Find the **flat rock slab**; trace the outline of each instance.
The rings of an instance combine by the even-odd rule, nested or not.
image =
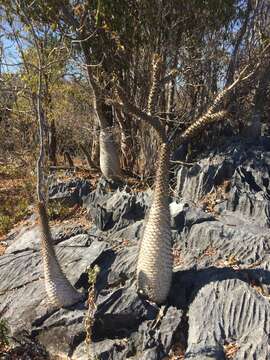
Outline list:
[[[195,360],[208,359],[226,360],[226,349],[229,344],[233,344],[235,349],[234,359],[238,360],[243,359],[267,359],[270,353],[269,332],[270,323],[269,322],[270,306],[269,299],[265,298],[253,288],[238,279],[232,279],[228,280],[211,282],[199,290],[191,304],[188,312],[189,322],[188,346],[186,354],[186,359],[197,359]]]
[[[181,233],[174,234],[175,241],[175,245],[180,251],[180,258],[182,262],[182,267],[187,269],[193,266],[197,268],[203,268],[207,266],[238,266],[241,268],[248,267],[253,268],[260,267],[263,262],[270,262],[270,237],[268,228],[246,223],[241,223],[238,225],[217,218],[216,221],[207,221],[200,223],[185,227]]]

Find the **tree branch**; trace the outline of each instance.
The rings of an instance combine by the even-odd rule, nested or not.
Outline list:
[[[158,117],[149,115],[143,111],[142,111],[134,105],[130,103],[122,88],[119,85],[117,88],[117,94],[120,100],[121,101],[118,101],[108,100],[109,103],[113,105],[117,108],[133,115],[139,119],[143,120],[152,126],[164,142],[166,139],[165,133],[164,126],[161,125]]]

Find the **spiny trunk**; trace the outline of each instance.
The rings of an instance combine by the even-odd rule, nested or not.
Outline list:
[[[168,196],[169,192],[168,179],[169,147],[166,143],[162,143],[160,150],[159,159],[157,168],[153,203],[150,209],[142,240],[140,246],[137,267],[137,283],[138,291],[150,300],[160,304],[165,302],[171,286],[172,272],[173,267],[172,244],[170,218],[169,201]]]
[[[40,202],[38,204],[38,211],[40,228],[41,238],[41,250],[43,262],[44,270],[45,287],[47,295],[51,304],[57,307],[63,307],[70,306],[82,300],[83,296],[81,293],[77,292],[66,277],[61,268],[57,259],[53,245],[52,238],[49,225],[47,212],[44,203]]]

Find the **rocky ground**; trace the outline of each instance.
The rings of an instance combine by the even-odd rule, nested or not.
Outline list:
[[[174,243],[174,276],[170,294],[166,305],[159,307],[137,296],[134,281],[138,245],[143,229],[143,221],[151,200],[151,190],[136,193],[127,186],[115,187],[101,179],[95,189],[86,181],[74,179],[66,183],[55,184],[50,191],[51,202],[54,198],[61,199],[73,206],[79,204],[86,208],[88,221],[83,222],[75,218],[52,226],[57,255],[66,274],[75,287],[86,293],[89,287],[87,272],[97,264],[100,269],[96,283],[96,297],[89,307],[85,301],[68,309],[53,310],[47,304],[43,283],[42,264],[39,249],[39,236],[35,215],[29,219],[28,224],[12,231],[5,240],[8,247],[0,258],[0,314],[8,323],[15,345],[27,343],[28,348],[36,347],[41,356],[54,358],[89,359],[89,352],[93,359],[148,359],[191,359],[195,360],[214,359],[270,359],[269,319],[270,261],[269,213],[270,179],[270,139],[262,138],[255,144],[240,144],[239,138],[220,149],[206,153],[197,163],[176,165],[172,179],[174,190],[171,200],[172,228]],[[93,342],[86,346],[85,319],[90,319]],[[2,357],[8,359],[9,355],[3,353]]]

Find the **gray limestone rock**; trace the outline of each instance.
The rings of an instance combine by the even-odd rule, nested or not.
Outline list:
[[[49,200],[54,201],[56,200],[69,206],[73,206],[77,204],[81,205],[83,201],[84,197],[85,197],[91,192],[91,187],[90,183],[85,180],[79,178],[75,178],[65,182],[59,182],[51,184],[49,188]]]
[[[32,327],[32,323],[38,318],[43,318],[49,309],[49,307],[46,301],[46,296],[43,282],[42,263],[39,251],[39,235],[35,226],[28,232],[29,240],[24,247],[21,237],[13,239],[10,246],[5,254],[0,257],[0,313],[3,313],[6,320],[8,321],[12,334],[16,334],[23,330],[31,331]],[[81,291],[86,291],[88,286],[86,281],[82,281],[85,271],[99,256],[108,246],[105,241],[91,240],[87,234],[81,234],[59,241],[56,247],[56,253],[62,267],[71,283],[75,285],[81,287]],[[23,231],[21,235],[25,240],[27,232]]]
[[[176,192],[186,201],[192,201],[197,204],[208,194],[214,191],[219,186],[224,185],[224,181],[228,181],[227,188],[224,198],[220,199],[220,204],[215,208],[219,211],[227,209],[252,220],[264,226],[269,224],[269,194],[270,176],[268,171],[270,164],[270,152],[265,151],[262,146],[251,146],[247,144],[234,143],[221,150],[218,154],[210,153],[204,158],[192,166],[181,166],[177,171],[176,178],[177,176]]]
[[[84,201],[84,205],[88,212],[89,216],[93,221],[97,228],[104,231],[110,230],[117,231],[135,222],[144,218],[146,211],[150,204],[150,192],[147,192],[138,194],[132,193],[126,186],[123,190],[118,189],[115,191],[109,192],[105,190],[101,183]]]
[[[236,351],[233,359],[267,359],[270,353],[269,334],[269,319],[270,307],[269,300],[264,297],[253,288],[245,283],[237,279],[230,279],[217,282],[211,282],[199,290],[196,295],[189,308],[189,323],[188,346],[186,354],[187,359],[196,359],[201,360],[207,354],[206,358],[217,359],[226,359],[226,344],[235,344]]]
[[[70,308],[55,310],[47,304],[42,275],[42,264],[39,252],[39,233],[32,217],[28,225],[12,231],[5,240],[8,246],[4,255],[0,256],[0,314],[8,323],[12,334],[16,337],[27,333],[32,340],[41,344],[51,355],[68,356],[72,360],[88,360],[88,353],[102,360],[149,359],[162,360],[173,353],[177,344],[186,349],[185,359],[227,359],[228,349],[233,348],[235,359],[270,359],[269,339],[270,249],[269,220],[269,177],[270,155],[268,147],[234,143],[214,153],[209,153],[194,166],[177,168],[177,197],[173,198],[170,206],[175,253],[175,265],[171,290],[166,305],[160,308],[142,298],[136,293],[135,274],[138,249],[144,228],[144,220],[151,201],[151,191],[134,193],[126,186],[119,187],[102,179],[91,193],[89,189],[76,195],[76,203],[83,203],[92,221],[90,230],[74,220],[53,226],[52,230],[57,256],[68,278],[75,287],[87,294],[88,287],[87,268],[97,265],[101,268],[95,286],[96,291],[95,306],[92,310],[93,333],[91,345],[88,349],[85,343],[85,319],[87,315],[87,304],[82,302]],[[62,194],[69,196],[65,189],[72,189],[73,185],[82,186],[75,181],[51,191],[52,197]],[[218,192],[222,186],[224,193]],[[224,185],[228,181],[230,186]]]

